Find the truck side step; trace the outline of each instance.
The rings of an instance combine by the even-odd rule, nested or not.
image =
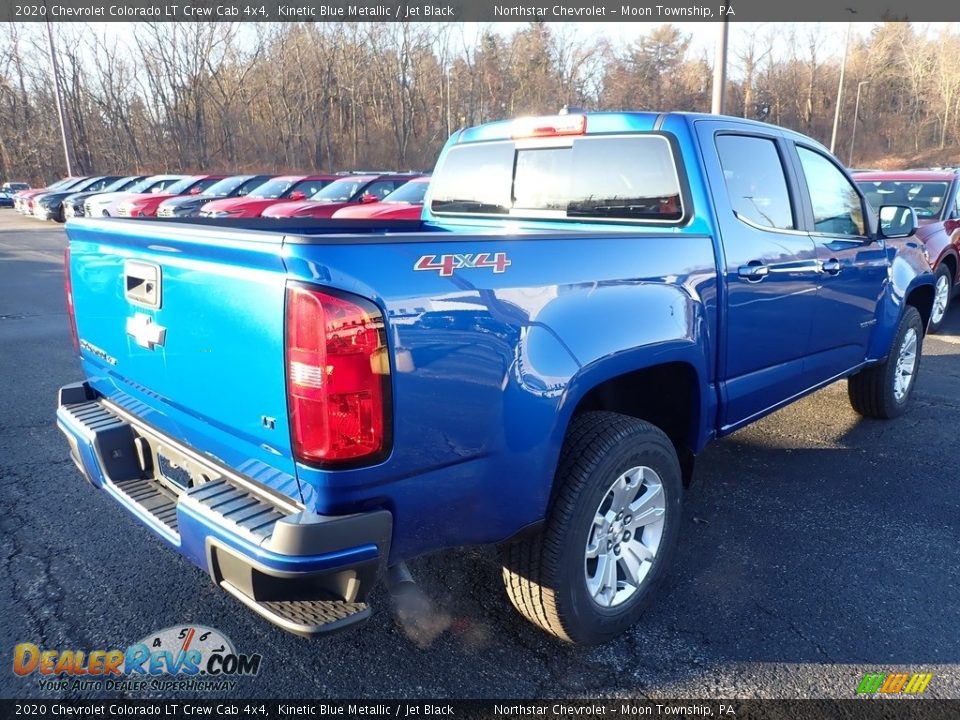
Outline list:
[[[367,620],[372,615],[372,609],[367,603],[338,600],[255,600],[234,586],[228,580],[221,580],[220,586],[248,607],[276,625],[292,633],[309,637],[335,633]]]

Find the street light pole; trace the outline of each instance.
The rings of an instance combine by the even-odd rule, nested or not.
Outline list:
[[[711,113],[716,114],[725,114],[725,98],[726,76],[727,53],[729,21],[725,19],[721,24],[720,31],[716,46],[712,88],[712,106]]]
[[[852,22],[848,22],[844,44],[844,50],[840,72],[832,133],[830,147],[830,152],[834,154],[839,123],[840,112],[843,94],[845,71],[847,60]]]
[[[848,167],[853,166],[853,161],[854,147],[857,127],[861,90],[864,85],[869,84],[870,81],[865,80],[859,82],[857,86],[857,92],[855,105],[855,109],[848,161]]]
[[[48,15],[46,26],[49,52],[53,77],[53,83],[56,105],[59,118],[67,175],[72,177],[73,173],[72,165],[73,147],[71,129],[66,117],[65,105],[62,98],[59,78],[60,77],[52,28]]]

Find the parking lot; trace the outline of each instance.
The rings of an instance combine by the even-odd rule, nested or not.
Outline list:
[[[960,497],[956,435],[960,420],[960,310],[954,310],[943,333],[928,339],[912,408],[903,418],[887,423],[862,419],[849,408],[844,382],[826,389],[712,446],[698,461],[696,480],[687,496],[679,552],[661,596],[629,635],[598,648],[570,648],[537,631],[514,612],[502,589],[495,551],[483,548],[445,552],[411,563],[412,572],[438,608],[434,632],[410,637],[394,619],[382,589],[373,598],[376,616],[358,630],[324,640],[303,640],[272,627],[212,585],[211,580],[82,480],[53,421],[57,387],[81,377],[70,340],[62,286],[63,229],[1,209],[0,228],[0,525],[6,540],[0,552],[0,650],[9,657],[15,643],[86,650],[127,646],[153,631],[190,622],[216,628],[232,639],[239,651],[264,655],[259,676],[240,679],[231,697],[521,698],[532,697],[851,697],[863,673],[897,670],[934,673],[926,696],[960,698],[960,568],[958,564]],[[33,679],[16,678],[8,667],[0,671],[0,697],[44,696]]]

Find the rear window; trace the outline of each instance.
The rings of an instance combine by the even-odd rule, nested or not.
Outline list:
[[[669,142],[664,136],[651,134],[625,137],[582,137],[563,147],[543,147],[536,143],[499,142],[457,146],[451,149],[432,180],[431,211],[440,214],[484,214],[541,217],[616,219],[663,222],[677,222],[683,217],[679,177]]]

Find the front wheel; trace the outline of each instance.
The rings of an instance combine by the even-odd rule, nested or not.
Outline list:
[[[920,362],[923,338],[923,325],[921,317],[916,308],[907,306],[902,316],[888,357],[883,363],[866,368],[848,379],[848,393],[852,407],[861,415],[874,418],[889,419],[898,416],[905,410],[914,387]]]
[[[942,263],[937,270],[934,291],[934,298],[928,330],[932,333],[938,331],[943,324],[949,307],[953,288],[953,275],[948,265]]]
[[[680,465],[673,445],[662,431],[648,423],[612,412],[590,412],[573,419],[562,451],[556,478],[555,499],[542,532],[501,548],[503,577],[509,598],[516,609],[532,623],[563,640],[580,644],[599,644],[621,634],[640,618],[669,562],[679,531],[682,485]]]

